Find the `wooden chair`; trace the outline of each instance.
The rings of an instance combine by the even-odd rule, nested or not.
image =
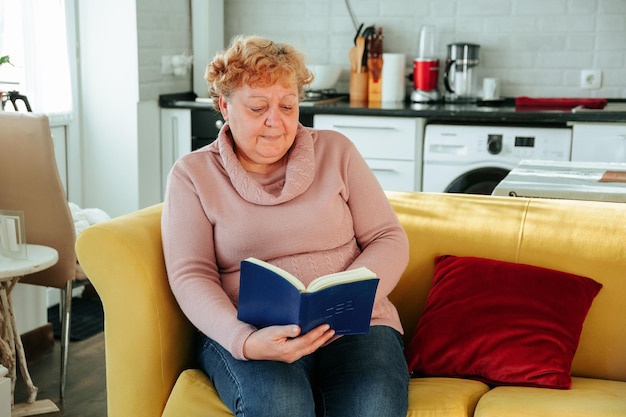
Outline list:
[[[71,316],[72,289],[75,285],[88,283],[88,280],[77,280],[77,271],[81,271],[77,263],[74,247],[75,241],[75,232],[73,220],[57,168],[54,154],[53,141],[47,116],[30,113],[0,112],[0,209],[11,210],[20,210],[24,212],[27,243],[45,245],[55,248],[59,255],[59,261],[54,266],[38,273],[24,276],[19,282],[30,284],[61,289],[61,297],[60,310],[62,314],[60,394],[61,401],[65,396]]]

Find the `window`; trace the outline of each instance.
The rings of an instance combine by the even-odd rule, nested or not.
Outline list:
[[[0,91],[17,91],[27,97],[33,111],[43,113],[68,113],[72,111],[72,97],[66,21],[65,0],[0,0],[0,56],[8,55],[13,66],[7,64],[0,66]],[[13,106],[7,105],[5,110],[11,110]]]

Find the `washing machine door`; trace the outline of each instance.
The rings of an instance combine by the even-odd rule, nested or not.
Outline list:
[[[509,170],[495,167],[483,167],[467,172],[458,177],[446,188],[445,192],[451,193],[474,194],[491,195],[496,186],[504,179],[509,172]]]

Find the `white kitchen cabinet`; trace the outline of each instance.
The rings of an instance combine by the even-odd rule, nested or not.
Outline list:
[[[191,143],[192,139],[191,126],[191,110],[187,109],[163,108],[161,111],[161,172],[162,197],[163,199],[168,175],[175,161],[185,154],[191,152]]]
[[[573,123],[573,130],[572,151],[571,160],[578,162],[590,161],[595,162],[626,162],[626,124],[612,123]]]
[[[419,118],[388,117],[352,116],[342,115],[314,115],[313,124],[314,128],[335,130],[347,136],[356,146],[385,190],[402,191],[421,191],[421,184],[423,135],[425,119]]]

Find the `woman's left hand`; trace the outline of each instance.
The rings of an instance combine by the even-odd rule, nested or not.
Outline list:
[[[305,334],[301,335],[301,328],[296,325],[272,326],[257,330],[250,335],[246,340],[243,347],[243,352],[245,357],[250,360],[272,360],[290,363],[294,362],[303,357],[314,352],[330,340],[334,335],[334,330],[330,329],[329,325],[325,324],[317,327]]]

